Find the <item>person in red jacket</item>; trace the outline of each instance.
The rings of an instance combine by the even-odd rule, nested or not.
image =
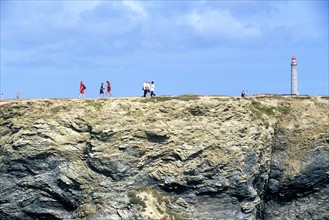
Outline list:
[[[107,81],[107,86],[106,84],[107,88],[106,96],[107,98],[109,93],[111,98],[112,98],[111,87],[111,85],[109,81]]]
[[[80,83],[80,93],[79,98],[85,98],[85,91],[86,87],[82,81]]]

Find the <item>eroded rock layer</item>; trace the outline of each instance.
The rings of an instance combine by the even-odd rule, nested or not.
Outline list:
[[[329,97],[292,97],[270,96],[251,97],[244,99],[229,97],[219,97],[179,96],[181,97],[127,98],[104,100],[66,100],[62,99],[1,102],[0,119],[0,219],[168,219],[329,219]]]

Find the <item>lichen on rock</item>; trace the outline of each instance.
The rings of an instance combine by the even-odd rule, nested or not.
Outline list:
[[[243,99],[233,97],[188,95],[177,97],[134,98],[71,100],[67,99],[27,100],[0,102],[0,219],[171,219],[329,219],[329,97],[306,97],[257,96]]]

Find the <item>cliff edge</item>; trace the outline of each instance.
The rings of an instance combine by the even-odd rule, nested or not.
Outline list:
[[[318,219],[329,219],[329,97],[302,97],[264,96],[246,98],[186,95],[174,97],[69,100],[61,99],[9,101],[0,103],[0,219],[128,219]]]

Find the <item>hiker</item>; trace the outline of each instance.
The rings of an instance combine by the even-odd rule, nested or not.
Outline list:
[[[144,91],[143,97],[146,97],[148,88],[147,87],[147,82],[146,80],[143,84],[142,90]]]
[[[86,87],[82,81],[80,83],[80,89],[79,100],[81,98],[85,98],[85,91]]]
[[[150,86],[150,81],[148,81],[147,86],[147,94],[149,94],[150,93],[150,89],[151,85]]]
[[[102,96],[104,99],[104,85],[102,82],[100,88],[99,97],[97,98],[100,98]]]
[[[243,90],[241,93],[241,97],[246,97],[248,93],[248,90]]]
[[[153,80],[151,83],[150,90],[151,94],[150,92],[151,97],[156,96],[155,92],[154,94],[155,85]]]
[[[106,96],[107,98],[109,93],[111,98],[112,98],[111,87],[111,85],[109,81],[107,81],[107,89]]]
[[[20,95],[18,91],[16,94],[16,99],[20,99]]]

